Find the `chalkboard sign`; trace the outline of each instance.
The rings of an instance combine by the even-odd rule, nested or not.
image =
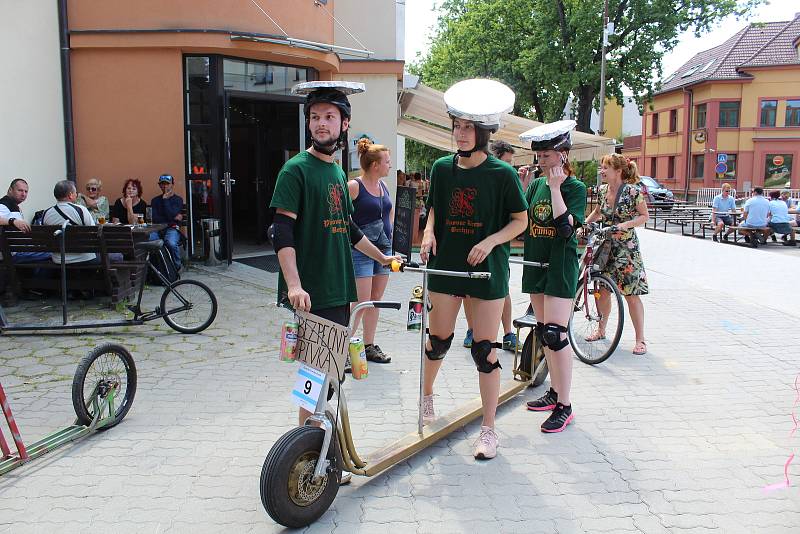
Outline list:
[[[402,254],[409,258],[411,257],[411,251],[413,235],[414,217],[416,193],[416,189],[412,187],[404,187],[398,186],[394,206],[395,212],[393,230],[393,252]]]

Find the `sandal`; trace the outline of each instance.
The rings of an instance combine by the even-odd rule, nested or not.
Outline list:
[[[391,362],[391,357],[385,354],[376,343],[373,345],[367,345],[365,348],[365,354],[368,361],[378,363],[385,364]]]
[[[601,333],[599,329],[595,331],[595,332],[588,336],[583,339],[588,342],[592,342],[606,339],[605,333]]]
[[[632,349],[632,354],[637,355],[643,355],[647,353],[647,345],[646,341],[641,341],[637,342],[633,350]]]

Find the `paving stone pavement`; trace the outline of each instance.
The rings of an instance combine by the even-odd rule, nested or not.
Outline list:
[[[340,491],[329,512],[304,532],[413,532],[702,533],[797,532],[800,524],[800,459],[790,466],[791,487],[766,493],[763,486],[782,481],[784,464],[792,452],[800,452],[800,436],[790,437],[794,382],[800,368],[795,347],[800,308],[784,282],[797,278],[800,254],[766,254],[739,247],[712,247],[711,242],[648,231],[640,232],[652,293],[645,300],[649,353],[643,357],[632,356],[633,330],[628,321],[619,350],[605,363],[591,368],[575,360],[573,393],[576,421],[561,435],[544,435],[537,428],[544,416],[525,411],[524,403],[543,389],[529,389],[499,409],[497,424],[501,445],[497,459],[479,463],[470,454],[479,429],[477,421],[373,479],[359,478]],[[71,378],[79,358],[100,342],[117,341],[129,347],[135,358],[140,380],[133,408],[121,425],[45,456],[0,478],[0,532],[84,532],[101,529],[111,532],[282,532],[261,507],[258,484],[261,466],[272,444],[295,423],[296,413],[288,398],[296,367],[277,361],[279,324],[286,314],[274,307],[275,276],[236,263],[229,269],[193,269],[186,275],[211,285],[220,300],[219,316],[210,329],[198,335],[181,335],[159,321],[129,328],[76,333],[0,337],[0,375],[26,442],[72,423]],[[403,312],[383,312],[377,340],[394,359],[389,365],[371,365],[368,380],[345,382],[356,443],[363,455],[415,429],[418,382],[418,336],[405,331]],[[456,340],[437,383],[436,409],[442,414],[477,395],[476,374],[468,351],[458,344],[466,329],[462,318],[456,330]],[[58,304],[50,301],[7,309],[12,320],[33,316],[59,318]],[[417,277],[407,274],[394,276],[386,297],[406,302]],[[527,297],[519,293],[520,268],[513,266],[515,316],[524,312]],[[117,311],[86,303],[75,315],[114,317]],[[501,355],[505,378],[510,377],[511,355]],[[154,305],[161,292],[148,290],[147,301]]]

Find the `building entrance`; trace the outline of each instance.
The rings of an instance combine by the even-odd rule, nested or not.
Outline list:
[[[269,253],[273,251],[266,240],[267,227],[272,223],[274,212],[269,206],[274,191],[278,173],[285,162],[300,151],[304,132],[301,107],[299,103],[230,95],[228,102],[231,186],[231,209],[229,222],[232,227],[233,259]]]

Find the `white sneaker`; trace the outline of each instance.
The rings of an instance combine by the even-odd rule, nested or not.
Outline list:
[[[425,424],[429,424],[433,422],[436,418],[433,401],[433,394],[429,395],[424,395],[422,404],[423,422]]]
[[[487,460],[495,457],[499,443],[498,437],[493,428],[481,425],[480,434],[475,444],[474,457],[477,459]]]

